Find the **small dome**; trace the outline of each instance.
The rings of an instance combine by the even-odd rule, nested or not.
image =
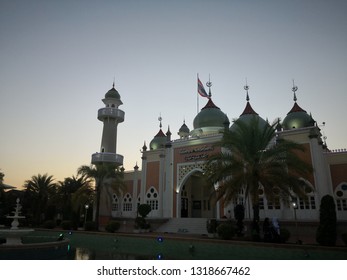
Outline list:
[[[210,98],[207,104],[201,110],[194,119],[193,124],[194,129],[197,129],[207,127],[220,127],[224,128],[225,124],[225,123],[229,121],[228,117],[221,111],[219,107],[216,106],[213,102],[211,98]]]
[[[109,98],[120,99],[120,95],[116,89],[114,88],[114,84],[112,88],[113,89],[111,89],[105,94],[105,98]]]
[[[178,134],[182,140],[182,138],[187,138],[189,135],[190,131],[186,124],[185,125],[185,121],[182,126],[180,128]]]
[[[180,132],[187,133],[189,134],[190,130],[189,129],[185,123],[183,123],[183,124],[179,130],[179,134]]]
[[[167,137],[163,132],[161,128],[159,131],[154,137],[150,143],[150,150],[154,150],[162,148],[165,148],[165,145],[167,141]]]
[[[314,126],[315,121],[313,119],[311,115],[307,114],[308,113],[304,110],[295,102],[293,107],[284,119],[282,125],[283,129],[286,130],[301,128],[306,127]]]
[[[230,130],[233,130],[235,126],[234,126],[236,121],[241,121],[246,123],[250,123],[253,118],[258,118],[259,127],[262,128],[270,124],[266,121],[257,114],[251,106],[249,101],[248,100],[245,108],[243,112],[237,120],[231,125]]]

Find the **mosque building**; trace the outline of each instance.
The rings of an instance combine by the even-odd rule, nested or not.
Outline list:
[[[192,129],[184,122],[177,133],[178,137],[174,137],[169,128],[164,133],[160,116],[159,121],[159,130],[148,144],[144,143],[141,151],[142,155],[141,168],[136,164],[133,171],[124,172],[126,189],[122,196],[112,195],[103,203],[100,219],[106,221],[113,217],[136,218],[138,205],[144,203],[149,204],[152,209],[148,217],[157,219],[210,218],[233,218],[233,209],[237,202],[245,205],[246,219],[252,217],[252,208],[251,203],[241,192],[233,203],[226,205],[221,201],[212,205],[209,198],[214,186],[209,184],[203,176],[205,165],[210,156],[222,150],[218,143],[221,139],[225,129],[233,129],[233,124],[229,120],[226,114],[214,103],[211,93],[211,83],[207,83],[209,91],[206,104],[195,117],[192,124]],[[338,221],[347,221],[347,149],[332,151],[328,149],[320,129],[313,117],[298,105],[296,94],[297,87],[293,84],[294,103],[289,111],[284,117],[282,122],[278,121],[277,134],[284,138],[297,142],[305,147],[304,159],[312,164],[313,170],[306,180],[310,187],[305,189],[308,199],[298,199],[295,209],[290,205],[284,204],[280,199],[273,201],[268,200],[261,188],[259,189],[260,213],[260,218],[275,217],[282,221],[293,220],[293,211],[297,220],[303,222],[318,222],[321,197],[328,194],[334,196]],[[99,110],[98,117],[104,124],[100,153],[92,154],[92,163],[105,162],[113,162],[121,166],[124,158],[116,153],[117,133],[117,125],[124,121],[124,112],[117,108],[122,104],[120,95],[114,87],[106,93],[104,100],[106,107]],[[251,105],[248,92],[249,88],[246,84],[245,89],[247,94],[245,107],[239,117],[240,120],[247,121],[254,117],[259,118],[259,125],[266,125],[267,121],[257,114]]]

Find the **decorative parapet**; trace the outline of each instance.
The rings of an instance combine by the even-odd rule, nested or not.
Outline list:
[[[106,108],[102,108],[98,110],[98,119],[102,121],[105,118],[111,118],[118,119],[119,122],[123,122],[124,120],[124,115],[125,115],[124,111],[121,110],[117,108],[108,107]]]
[[[338,149],[328,150],[327,153],[343,153],[347,152],[347,149],[345,148],[341,149]]]
[[[96,153],[92,154],[92,158],[91,162],[92,164],[103,163],[113,163],[119,166],[123,165],[123,156],[118,154],[112,153],[108,153],[105,152],[101,153]]]

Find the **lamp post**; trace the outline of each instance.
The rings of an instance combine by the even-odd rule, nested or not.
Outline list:
[[[294,215],[295,225],[296,239],[297,239],[296,243],[301,243],[298,237],[298,228],[297,219],[296,210],[298,209],[298,205],[296,201],[292,201],[292,205],[294,210]]]
[[[89,205],[87,204],[85,204],[84,208],[85,206],[85,214],[84,227],[85,227],[87,219],[87,212],[89,208]]]

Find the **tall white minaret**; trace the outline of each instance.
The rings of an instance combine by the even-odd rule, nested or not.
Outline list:
[[[105,98],[101,100],[105,103],[105,107],[98,110],[98,119],[103,122],[103,130],[100,151],[99,153],[94,153],[92,156],[92,164],[107,163],[112,163],[118,166],[123,165],[123,156],[116,153],[117,151],[117,128],[118,124],[124,121],[125,112],[117,108],[123,104],[121,100],[118,92],[115,88],[113,82],[113,87],[105,94]]]

